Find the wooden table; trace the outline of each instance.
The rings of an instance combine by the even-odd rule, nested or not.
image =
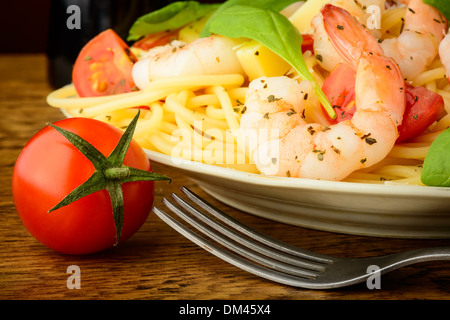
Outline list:
[[[88,256],[74,256],[58,254],[37,242],[23,226],[15,210],[11,189],[11,177],[15,161],[25,143],[47,123],[63,118],[59,110],[53,109],[46,104],[46,96],[51,90],[46,77],[46,57],[42,55],[2,55],[0,59],[0,215],[0,298],[4,300],[68,299],[135,300],[203,300],[208,299],[231,300],[252,299],[295,300],[386,300],[397,299],[404,300],[417,299],[450,300],[450,262],[425,263],[400,269],[381,278],[381,289],[368,289],[365,283],[347,288],[332,290],[311,290],[295,288],[270,282],[240,270],[208,253],[178,234],[152,213],[142,228],[130,239],[116,248]],[[231,209],[209,197],[186,177],[162,165],[153,163],[154,171],[173,177],[173,184],[157,183],[155,204],[160,204],[161,199],[185,185],[204,196],[220,208],[247,224],[281,240],[312,250],[327,254],[356,257],[379,255],[428,246],[450,245],[450,240],[421,240],[393,239],[337,234],[281,224]],[[76,264],[81,270],[81,289],[67,289],[67,267]]]

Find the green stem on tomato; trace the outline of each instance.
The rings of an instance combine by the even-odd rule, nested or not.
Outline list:
[[[105,178],[108,179],[114,180],[127,178],[130,174],[130,170],[128,167],[124,166],[125,167],[117,168],[109,168],[105,170],[104,171]]]
[[[111,203],[112,204],[114,221],[116,228],[116,245],[119,241],[123,226],[124,216],[124,201],[121,183],[117,180],[109,180],[106,186],[106,189],[110,197]]]
[[[50,212],[54,211],[84,197],[85,196],[101,190],[105,188],[106,184],[104,183],[106,182],[103,174],[99,171],[95,171],[88,180],[87,180],[81,185],[76,188],[56,205],[48,211]]]
[[[119,243],[123,226],[124,212],[124,204],[122,188],[122,184],[127,182],[142,181],[155,181],[166,180],[171,181],[171,179],[163,175],[122,165],[130,144],[140,112],[139,109],[137,114],[129,125],[116,146],[109,156],[105,157],[104,155],[88,142],[79,136],[71,132],[51,124],[50,125],[65,137],[88,159],[93,163],[95,170],[91,177],[71,192],[55,206],[48,211],[50,212],[54,211],[86,196],[95,192],[106,189],[110,197],[111,201],[116,232],[116,244]]]

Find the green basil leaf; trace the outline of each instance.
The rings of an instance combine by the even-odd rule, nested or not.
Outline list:
[[[173,30],[181,27],[216,10],[221,4],[202,4],[196,1],[178,1],[168,5],[165,7],[142,16],[137,19],[129,30],[128,41],[135,41],[146,35],[166,30]]]
[[[448,0],[423,0],[424,3],[432,6],[439,10],[445,17],[446,19],[450,20],[450,8]]]
[[[301,35],[297,29],[288,19],[278,12],[266,9],[257,8],[252,6],[234,5],[212,16],[209,28],[210,32],[232,38],[250,38],[262,44],[284,59],[305,79],[316,83],[315,90],[320,101],[331,117],[335,119],[336,115],[325,95],[310,73],[303,57],[301,45],[303,40]]]
[[[426,156],[421,177],[422,182],[426,185],[431,186],[450,187],[450,128],[439,135],[433,142]]]
[[[266,9],[278,12],[287,7],[293,3],[297,0],[251,0],[253,1],[245,0],[229,0],[220,5],[220,6],[212,16],[206,23],[200,34],[201,37],[205,37],[210,35],[210,24],[212,20],[214,20],[215,14],[219,15],[223,11],[233,6],[238,5],[245,5],[253,7],[262,9]]]

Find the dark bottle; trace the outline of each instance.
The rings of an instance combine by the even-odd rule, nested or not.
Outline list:
[[[73,65],[80,51],[85,44],[99,33],[109,28],[114,29],[125,41],[127,37],[129,29],[135,20],[140,16],[163,7],[173,1],[155,0],[52,0],[51,7],[47,49],[49,82],[53,88],[59,88],[72,82],[72,71]]]

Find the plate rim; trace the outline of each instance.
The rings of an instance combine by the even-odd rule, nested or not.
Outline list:
[[[261,175],[263,174],[245,172],[230,168],[213,165],[185,159],[177,158],[144,148],[144,151],[150,160],[186,171],[204,175],[216,176],[225,179],[253,185],[272,187],[277,187],[295,189],[302,189],[339,192],[344,193],[351,193],[367,195],[371,194],[375,195],[394,196],[413,196],[443,198],[448,198],[450,202],[450,188],[443,187],[391,184],[375,184],[355,182],[335,181],[318,180],[301,178],[295,178]]]

